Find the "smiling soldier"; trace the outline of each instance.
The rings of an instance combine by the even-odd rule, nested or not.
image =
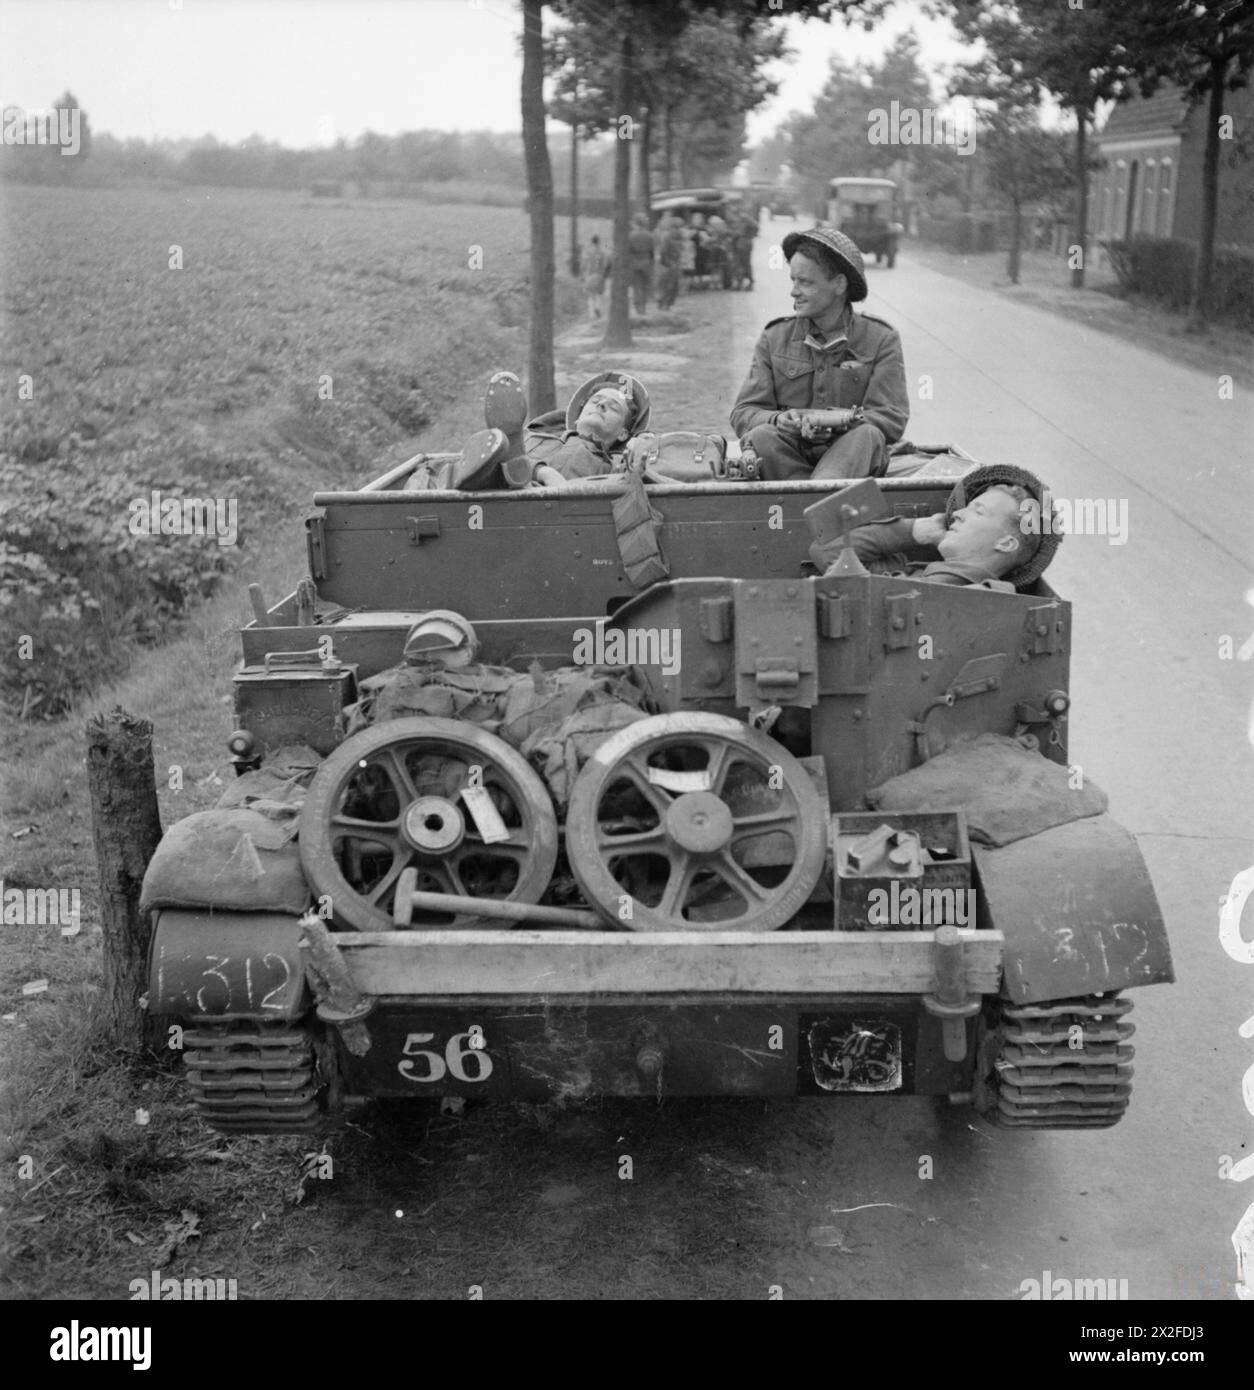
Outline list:
[[[834,228],[821,225],[785,236],[782,247],[789,264],[795,314],[770,321],[758,341],[750,369],[731,412],[731,422],[743,445],[757,452],[764,478],[774,481],[809,478],[855,478],[884,475],[888,459],[887,446],[900,439],[910,413],[899,334],[881,319],[853,311],[852,305],[866,299],[867,286],[861,253],[852,240]]]

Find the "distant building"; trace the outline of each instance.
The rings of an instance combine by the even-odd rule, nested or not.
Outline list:
[[[1197,241],[1200,233],[1206,101],[1191,106],[1179,88],[1165,84],[1150,98],[1134,97],[1115,106],[1101,132],[1095,136],[1096,153],[1104,160],[1104,167],[1090,175],[1089,232],[1096,239],[1121,239],[1137,234]],[[1241,151],[1235,138],[1221,141],[1217,244],[1254,245],[1254,157]],[[1247,88],[1225,93],[1225,114],[1231,115],[1234,133],[1249,129],[1254,116],[1254,90]]]

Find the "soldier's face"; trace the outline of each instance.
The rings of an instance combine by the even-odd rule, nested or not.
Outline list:
[[[604,446],[626,437],[630,409],[624,393],[606,386],[594,392],[585,405],[576,422],[576,433],[582,437],[592,439]]]
[[[1020,536],[1020,506],[1013,494],[998,488],[989,488],[966,506],[955,511],[948,530],[936,546],[945,559],[981,564],[998,572],[1013,567],[1022,547]]]
[[[794,311],[798,314],[815,320],[843,307],[847,290],[847,278],[842,274],[829,279],[823,267],[800,252],[796,252],[789,261]]]

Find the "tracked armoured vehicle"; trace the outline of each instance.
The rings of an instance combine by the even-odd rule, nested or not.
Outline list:
[[[359,490],[319,493],[307,524],[309,577],[243,629],[231,750],[239,775],[219,806],[173,825],[151,865],[144,893],[155,918],[149,1008],[183,1025],[188,1085],[206,1121],[224,1132],[314,1132],[370,1097],[575,1097],[591,1095],[930,1095],[969,1105],[998,1124],[1030,1128],[1109,1127],[1127,1110],[1133,1081],[1129,988],[1172,979],[1164,925],[1139,850],[1067,759],[1072,608],[1041,579],[1014,593],[866,573],[806,574],[810,507],[865,520],[865,484],[715,480],[647,487],[645,564],[618,497],[599,484],[508,492],[408,491],[413,460]],[[956,479],[932,474],[882,482],[878,505],[904,517],[943,511]]]

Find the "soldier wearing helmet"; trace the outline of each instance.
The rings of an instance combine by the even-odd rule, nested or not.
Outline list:
[[[783,249],[789,265],[795,314],[770,321],[757,342],[750,370],[734,404],[730,419],[743,445],[758,453],[764,478],[774,481],[804,478],[854,478],[884,475],[890,444],[900,440],[910,413],[899,334],[883,320],[851,308],[866,298],[867,286],[861,253],[851,239],[832,227],[820,225],[784,237]]]

